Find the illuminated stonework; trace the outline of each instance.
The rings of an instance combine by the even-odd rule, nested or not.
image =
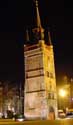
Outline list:
[[[25,69],[25,80],[24,89],[25,87],[24,96],[24,114],[28,119],[35,118],[54,119],[52,118],[57,117],[57,106],[56,89],[56,83],[55,74],[54,59],[53,48],[52,44],[47,45],[46,43],[45,45],[44,35],[44,31],[41,25],[41,21],[40,20],[38,8],[37,2],[36,0],[36,4],[37,20],[37,24],[36,28],[33,29],[33,32],[35,40],[38,43],[36,44],[34,43],[33,45],[29,44],[26,44],[24,47],[24,59],[25,65],[24,63]],[[29,39],[28,38],[27,36],[27,42]],[[50,40],[49,38],[49,42],[50,44]]]
[[[31,117],[36,117],[43,118],[41,117],[48,118],[49,116],[49,108],[52,107],[53,107],[53,108],[56,116],[57,112],[57,107],[56,90],[56,82],[55,77],[54,64],[53,49],[53,45],[49,46],[45,44],[41,45],[38,42],[38,44],[27,46],[27,44],[24,48],[25,64],[25,93],[24,97],[25,95],[24,108],[24,112],[25,116],[30,118]]]

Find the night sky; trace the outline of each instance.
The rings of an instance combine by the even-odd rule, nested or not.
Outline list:
[[[24,60],[23,55],[23,46],[25,42],[25,30],[27,26],[29,28],[33,27],[34,21],[34,15],[35,17],[34,11],[35,7],[33,0],[26,0],[22,1],[14,0],[4,0],[0,1],[0,80],[12,80],[21,81],[23,80],[24,72],[23,74],[24,69],[24,65],[23,60]],[[69,3],[68,3],[63,0],[64,1],[54,0],[39,0],[39,8],[42,25],[42,27],[46,29],[49,28],[50,30],[52,42],[54,46],[55,66],[57,80],[60,76],[61,77],[64,75],[68,75],[69,77],[73,77],[73,15],[72,13],[73,9],[71,5],[73,4]]]

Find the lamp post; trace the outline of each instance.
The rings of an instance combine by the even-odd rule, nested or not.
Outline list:
[[[60,89],[59,92],[59,96],[60,104],[60,108],[66,109],[64,108],[66,108],[65,105],[66,107],[65,103],[66,99],[65,97],[67,96],[67,91],[64,89]]]

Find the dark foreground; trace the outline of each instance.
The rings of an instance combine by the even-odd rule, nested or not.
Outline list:
[[[69,119],[69,120],[64,119],[62,120],[56,120],[52,121],[46,120],[42,120],[30,121],[18,122],[10,120],[0,120],[0,125],[73,125],[73,119]]]

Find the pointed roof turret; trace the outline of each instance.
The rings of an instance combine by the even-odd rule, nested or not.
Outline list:
[[[26,41],[28,42],[29,41],[29,37],[28,28],[26,31]]]
[[[52,45],[50,33],[48,30],[48,39],[49,45]]]

